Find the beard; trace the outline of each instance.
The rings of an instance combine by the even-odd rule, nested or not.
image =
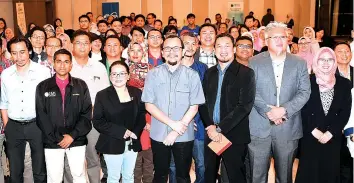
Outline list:
[[[174,61],[167,61],[168,64],[172,66],[175,66],[177,63],[177,61],[172,62]]]

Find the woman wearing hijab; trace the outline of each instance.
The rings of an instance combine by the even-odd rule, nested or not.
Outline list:
[[[311,45],[312,49],[314,52],[315,54],[319,49],[320,47],[318,41],[316,41],[315,32],[313,28],[311,27],[305,27],[303,32],[303,36],[309,38],[311,41]]]
[[[52,25],[48,24],[44,25],[43,27],[46,33],[47,37],[47,38],[54,37],[56,36],[55,29]]]
[[[304,37],[301,37],[298,42],[299,52],[298,51],[297,55],[304,59],[307,63],[308,73],[311,74],[312,70],[312,63],[314,55],[314,53],[312,52],[310,44],[311,42],[308,38]]]
[[[257,31],[258,31],[258,34],[259,36],[261,49],[266,46],[265,43],[265,29],[266,27],[265,26],[261,26]]]
[[[72,52],[72,47],[71,43],[70,38],[67,34],[63,33],[61,34],[60,34],[56,37],[59,38],[62,42],[62,47],[70,52]]]
[[[254,41],[253,45],[254,43],[254,50],[258,51],[259,52],[262,48],[263,46],[262,41],[259,36],[259,31],[257,30],[252,30],[249,32],[251,32],[253,36]]]
[[[318,51],[313,60],[312,66],[314,74],[310,75],[311,87],[311,94],[307,104],[302,108],[303,137],[301,143],[299,165],[296,178],[295,183],[340,183],[340,154],[342,135],[342,131],[349,118],[351,106],[351,86],[350,81],[335,74],[337,67],[337,63],[334,51],[328,47],[324,47]]]

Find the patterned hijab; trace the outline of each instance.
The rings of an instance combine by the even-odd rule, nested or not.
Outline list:
[[[314,57],[312,64],[313,72],[315,73],[316,77],[316,81],[319,86],[319,88],[321,92],[325,92],[330,90],[334,87],[336,80],[335,75],[337,67],[337,62],[336,57],[334,52],[331,48],[325,47],[321,48],[320,48]],[[330,71],[326,73],[320,70],[318,63],[320,57],[325,53],[329,53],[334,60],[334,63]]]

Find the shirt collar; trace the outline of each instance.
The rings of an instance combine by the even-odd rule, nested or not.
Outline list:
[[[35,71],[35,64],[38,64],[36,63],[31,60],[30,59],[29,63],[30,61],[28,71],[26,72],[30,72],[31,70],[31,72]],[[17,68],[15,63],[14,66],[15,68],[13,73],[11,74],[16,74],[17,72]]]
[[[209,55],[208,53],[204,51],[202,47],[200,47],[200,53],[203,54],[207,55],[208,56],[214,56],[215,52],[215,51],[214,47],[213,50]]]
[[[171,72],[169,69],[169,68],[168,64],[165,63],[161,65],[168,71],[168,72],[172,74],[177,73],[180,69],[181,71],[182,66],[181,62],[174,72]]]
[[[88,58],[88,61],[86,65],[84,65],[84,67],[88,67],[92,66],[94,61],[90,58]],[[78,64],[74,56],[72,59],[73,65],[79,66],[82,67],[80,64]]]
[[[151,59],[158,60],[162,58],[162,56],[161,58],[162,52],[158,58],[154,57],[151,53],[149,49],[148,50],[148,58],[153,58]]]
[[[220,73],[225,74],[225,73],[231,64],[233,62],[231,62],[227,64],[223,71],[222,71],[219,63],[217,64],[217,68]]]

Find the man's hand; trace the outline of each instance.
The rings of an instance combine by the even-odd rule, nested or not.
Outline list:
[[[74,139],[70,136],[70,135],[67,134],[63,135],[64,137],[62,141],[58,143],[59,146],[64,149],[68,148],[70,146]]]
[[[280,124],[284,121],[281,119],[285,116],[286,112],[285,108],[283,107],[277,107],[269,105],[267,106],[271,108],[271,111],[267,112],[266,114],[269,119],[270,120],[274,122],[275,122],[276,125]]]
[[[130,137],[133,139],[137,139],[137,136],[132,132],[131,131]]]
[[[186,130],[187,130],[187,126],[182,122],[178,121],[174,122],[173,122],[169,124],[170,127],[180,135],[183,135]]]
[[[173,131],[169,133],[163,142],[164,144],[164,145],[168,146],[172,146],[175,142],[177,138],[179,135],[176,131]]]
[[[216,127],[215,125],[211,125],[206,128],[208,136],[212,141],[217,142],[221,142],[221,134],[216,131]]]
[[[123,137],[125,139],[126,139],[131,136],[132,131],[131,133],[131,131],[127,129]]]
[[[319,142],[323,144],[325,144],[334,136],[328,131],[326,132],[320,137]]]
[[[320,138],[325,134],[323,133],[319,130],[316,128],[310,133],[317,139],[320,140]]]

